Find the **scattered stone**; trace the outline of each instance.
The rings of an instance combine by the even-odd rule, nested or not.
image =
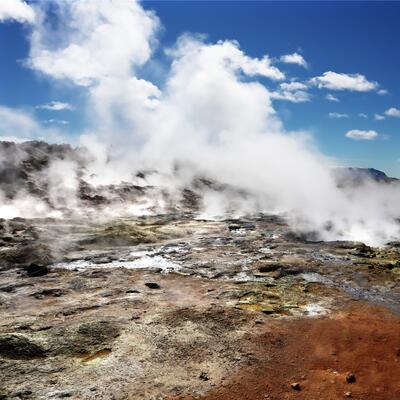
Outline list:
[[[0,286],[0,291],[3,292],[10,293],[14,292],[17,286],[13,284],[8,284],[10,285],[4,285]]]
[[[297,382],[293,382],[295,383],[291,383],[291,387],[293,390],[300,391],[301,389],[301,387],[299,383]]]
[[[137,320],[141,318],[141,316],[140,312],[137,312],[133,314],[132,313],[131,320]]]
[[[260,273],[264,273],[271,272],[275,271],[281,268],[282,266],[282,265],[278,263],[274,263],[272,264],[265,264],[259,267],[259,269],[258,269]]]
[[[31,296],[36,298],[37,299],[42,299],[48,296],[55,297],[60,297],[66,294],[67,292],[66,290],[59,288],[50,288],[48,289],[44,289],[35,293],[31,294]]]
[[[24,391],[19,391],[15,393],[13,393],[13,398],[15,398],[23,400],[27,399],[31,399],[32,397],[31,395],[33,394],[31,390],[22,390]]]
[[[50,270],[49,269],[47,265],[37,264],[33,263],[24,268],[26,272],[28,277],[38,277],[43,276],[48,274]]]
[[[360,243],[351,253],[352,255],[363,258],[372,258],[376,256],[376,252],[369,246],[366,245],[362,243]]]
[[[203,371],[199,376],[200,379],[204,381],[208,381],[209,379],[208,373],[207,373]]]
[[[102,297],[112,297],[114,293],[113,291],[103,291],[105,292],[101,292],[100,295]]]
[[[151,289],[161,289],[161,286],[158,284],[154,282],[146,282],[145,285],[146,286]]]
[[[71,397],[73,393],[70,391],[62,391],[59,390],[55,391],[48,393],[48,396],[51,398],[69,398]]]
[[[0,388],[0,400],[8,400],[9,398],[9,393],[5,391],[6,390]]]
[[[274,279],[279,279],[288,276],[292,276],[297,275],[305,271],[299,266],[281,266],[283,267],[278,270],[277,270],[275,274],[273,275]]]
[[[274,306],[270,305],[272,306],[265,305],[261,310],[261,312],[267,315],[270,315],[276,313],[280,311],[279,307]]]
[[[352,397],[352,393],[348,391],[344,393],[345,397],[349,398]]]
[[[0,334],[0,355],[8,358],[17,359],[27,359],[43,357],[45,356],[45,351],[42,346],[34,342],[28,337],[22,334]]]
[[[78,334],[84,337],[88,344],[97,344],[105,342],[115,338],[119,335],[119,327],[114,323],[110,321],[93,321],[79,325],[78,330],[77,329]]]
[[[128,294],[137,294],[141,292],[135,289],[128,289],[130,290],[126,290],[125,293]]]
[[[346,379],[347,383],[354,383],[356,380],[355,374],[353,373],[349,373],[346,375]]]
[[[87,282],[83,279],[79,277],[78,277],[71,279],[69,286],[72,290],[78,290],[76,291],[82,290],[87,288],[88,286]]]

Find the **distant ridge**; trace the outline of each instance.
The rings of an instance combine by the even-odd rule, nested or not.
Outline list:
[[[341,167],[339,168],[335,168],[334,171],[335,178],[337,179],[339,184],[359,184],[367,180],[371,180],[377,182],[384,183],[399,182],[399,179],[387,176],[385,172],[372,168]]]

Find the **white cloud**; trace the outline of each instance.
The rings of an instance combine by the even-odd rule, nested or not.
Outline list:
[[[327,71],[320,76],[312,78],[309,82],[319,88],[324,88],[334,90],[346,90],[364,92],[378,89],[378,84],[375,82],[371,82],[366,79],[366,77],[360,74],[350,74],[338,73],[330,71]]]
[[[34,137],[40,130],[39,124],[36,121],[31,115],[24,111],[3,106],[0,106],[0,136],[13,136],[17,135],[23,137]]]
[[[298,103],[310,101],[310,94],[306,92],[302,91],[275,91],[270,93],[271,98],[277,100],[283,100],[295,103]]]
[[[307,90],[307,85],[304,84],[304,83],[293,81],[294,82],[289,82],[281,83],[280,86],[282,90],[291,91],[303,90]]]
[[[377,93],[380,95],[384,95],[388,94],[388,91],[385,89],[379,89]]]
[[[12,139],[12,141],[19,142],[29,140],[45,140],[53,142],[64,142],[67,140],[58,129],[51,127],[44,127],[37,121],[33,115],[24,110],[2,106],[0,104],[0,140]]]
[[[358,116],[362,118],[368,118],[368,116],[364,113],[358,113]]]
[[[24,22],[32,23],[35,18],[35,14],[33,10],[25,1],[19,0],[0,0],[0,22],[7,20],[12,20],[23,23]]]
[[[326,95],[326,99],[330,101],[337,102],[339,102],[339,99],[333,95],[329,93],[329,94]]]
[[[43,123],[52,124],[68,125],[69,123],[69,121],[65,120],[51,119],[46,120],[42,121]]]
[[[42,20],[35,24],[31,40],[31,46],[28,64],[31,68],[56,79],[67,79],[78,85],[87,86],[100,79],[111,76],[118,77],[129,77],[134,66],[140,66],[147,62],[151,55],[152,47],[159,24],[158,18],[151,12],[144,10],[136,1],[114,0],[104,0],[99,2],[75,0],[60,0],[57,12],[62,24],[45,24]],[[45,14],[50,3],[44,1],[37,4],[38,11],[41,15]]]
[[[238,48],[238,44],[234,42],[228,41],[220,42],[221,46],[221,50],[224,48],[226,54],[225,55],[236,67],[241,69],[245,75],[252,76],[263,76],[275,80],[281,80],[285,78],[285,75],[277,68],[271,65],[271,61],[269,57],[265,55],[262,59],[255,58],[251,58],[247,56]]]
[[[383,120],[386,118],[382,115],[378,114],[374,114],[374,119],[378,121]]]
[[[387,116],[398,118],[400,118],[400,109],[398,109],[393,107],[388,109],[383,113]]]
[[[253,58],[246,55],[240,48],[238,42],[229,40],[219,41],[214,45],[210,47],[208,53],[209,61],[212,63],[218,60],[218,62],[227,63],[230,69],[234,72],[241,72],[250,77],[261,76],[269,78],[273,80],[282,80],[285,78],[285,74],[271,64],[271,60],[266,54],[261,58]],[[199,46],[198,43],[201,43],[201,38],[195,38],[189,35],[184,35],[179,38],[177,46],[173,49],[169,49],[167,53],[170,57],[175,58],[179,56],[184,52],[192,52],[196,49],[199,50]]]
[[[369,131],[363,130],[358,130],[354,129],[356,130],[351,130],[346,133],[345,136],[352,139],[357,140],[372,140],[378,137],[379,136],[377,132],[373,130],[367,130]]]
[[[348,118],[349,116],[349,115],[345,113],[331,112],[328,114],[330,118],[338,118],[336,119]]]
[[[51,101],[50,103],[46,103],[38,106],[35,108],[53,111],[73,110],[74,110],[74,107],[70,104],[65,102],[55,101]]]
[[[284,82],[279,85],[279,90],[270,93],[271,98],[278,100],[284,100],[289,101],[295,103],[306,102],[310,100],[310,94],[306,92],[307,86],[300,82]]]
[[[284,55],[280,57],[280,61],[286,63],[292,64],[296,64],[305,67],[303,68],[307,68],[307,63],[303,56],[295,52],[296,53]]]

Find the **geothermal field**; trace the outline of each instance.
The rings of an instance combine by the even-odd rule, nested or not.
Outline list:
[[[3,167],[1,185],[4,196],[2,212],[15,217],[1,220],[0,321],[1,399],[8,399],[303,399],[396,399],[400,394],[400,242],[394,241],[376,247],[350,240],[320,241],[316,232],[297,232],[284,215],[227,210],[219,216],[211,217],[203,201],[210,198],[237,198],[236,204],[250,201],[248,194],[199,176],[185,187],[167,189],[147,184],[154,172],[136,172],[136,183],[94,187],[78,177],[76,187],[57,185],[57,176],[65,170],[59,163],[80,163],[82,177],[84,170],[84,150],[41,142],[27,142],[22,144],[2,143]],[[374,170],[343,170],[336,174],[340,188],[347,184],[389,186],[399,184]],[[63,202],[65,190],[69,190],[69,205]]]
[[[400,2],[342,1],[0,0],[0,400],[341,400],[400,400],[400,59],[396,37],[400,38]]]

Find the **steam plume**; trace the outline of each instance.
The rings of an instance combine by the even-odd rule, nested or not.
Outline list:
[[[248,57],[234,39],[209,44],[202,36],[187,34],[181,36],[173,47],[164,50],[170,64],[166,78],[160,86],[142,78],[142,71],[151,61],[161,24],[155,14],[145,10],[138,2],[123,0],[61,0],[37,3],[34,7],[36,17],[32,27],[30,56],[27,63],[31,68],[53,80],[68,81],[86,92],[86,112],[91,123],[79,140],[92,154],[84,180],[96,185],[133,181],[133,171],[144,169],[161,171],[170,177],[164,183],[170,190],[187,185],[197,176],[205,176],[243,190],[249,195],[234,202],[237,212],[275,212],[284,214],[297,230],[316,233],[321,240],[348,239],[380,244],[399,237],[400,204],[394,201],[400,194],[399,185],[388,184],[384,187],[368,180],[356,188],[339,188],[330,168],[331,161],[318,152],[307,132],[287,132],[274,109],[272,102],[273,94],[258,78],[280,81],[286,77],[266,55],[260,58]],[[76,209],[77,173],[73,161],[64,161],[62,165],[54,162],[47,171],[54,203],[60,203],[60,188],[68,199],[62,206]],[[204,193],[205,214],[224,214],[232,208],[232,198],[222,193]],[[49,7],[59,20],[51,25],[47,18]],[[60,171],[67,175],[60,179]]]

